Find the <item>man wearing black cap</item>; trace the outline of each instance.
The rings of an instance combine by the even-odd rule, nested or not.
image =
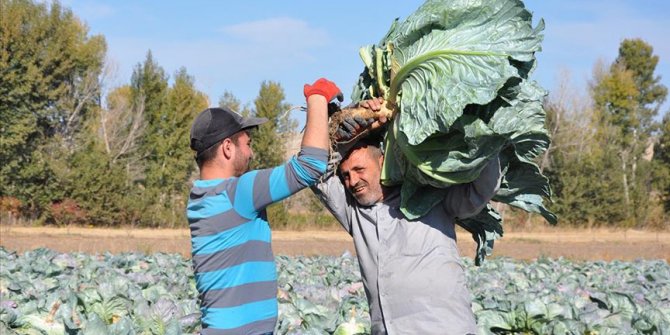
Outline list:
[[[271,245],[271,235],[265,208],[272,203],[279,201],[314,183],[325,172],[329,146],[328,129],[328,102],[335,98],[342,101],[342,93],[334,83],[322,78],[311,85],[305,85],[304,92],[307,102],[306,124],[300,152],[283,165],[268,169],[248,171],[249,163],[253,155],[249,130],[268,121],[264,118],[245,118],[226,108],[209,108],[200,113],[194,121],[191,131],[191,147],[196,153],[196,161],[200,170],[200,179],[194,182],[187,208],[192,244],[192,258],[202,314],[202,334],[266,334],[274,331],[278,313],[276,271]]]

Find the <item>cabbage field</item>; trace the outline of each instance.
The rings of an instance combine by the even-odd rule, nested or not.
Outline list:
[[[109,254],[59,253],[45,248],[19,254],[0,248],[0,334],[196,334],[200,328],[195,286],[190,261],[177,254],[160,253],[149,255],[139,253]],[[496,257],[487,261],[480,267],[474,267],[470,259],[463,259],[467,269],[468,284],[473,295],[473,307],[482,334],[670,334],[670,266],[664,261],[606,262],[574,262],[563,259],[540,259],[531,263]],[[369,332],[368,309],[356,259],[348,254],[341,257],[292,257],[278,256],[280,317],[277,327],[277,334],[352,334]]]

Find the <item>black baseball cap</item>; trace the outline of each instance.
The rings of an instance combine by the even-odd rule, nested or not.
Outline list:
[[[268,118],[244,117],[225,107],[220,108],[208,108],[201,112],[195,119],[192,126],[190,136],[190,148],[194,150],[199,154],[226,138],[231,136],[240,131],[249,128],[255,127],[268,121]]]

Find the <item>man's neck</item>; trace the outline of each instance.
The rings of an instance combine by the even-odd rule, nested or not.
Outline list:
[[[230,172],[225,169],[210,167],[203,167],[200,172],[200,180],[224,179],[226,179],[234,176],[234,174]]]

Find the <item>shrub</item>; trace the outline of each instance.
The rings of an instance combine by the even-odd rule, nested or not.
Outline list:
[[[59,226],[74,224],[82,225],[88,221],[88,215],[86,210],[80,207],[75,200],[67,198],[59,202],[52,203],[49,210],[49,217],[48,221]]]

